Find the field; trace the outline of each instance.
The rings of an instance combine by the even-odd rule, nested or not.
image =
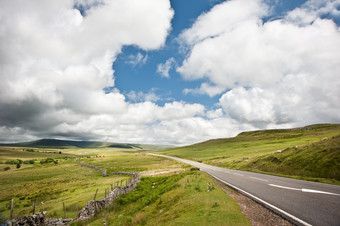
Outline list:
[[[179,157],[194,160],[221,167],[239,169],[273,174],[336,184],[340,184],[340,146],[339,142],[340,136],[340,124],[324,124],[322,125],[314,125],[301,128],[284,130],[269,130],[249,132],[244,132],[233,138],[212,140],[189,146],[159,151],[157,153]]]
[[[11,169],[4,171],[0,171],[0,213],[3,221],[10,216],[10,201],[14,197],[14,218],[32,214],[32,207],[37,197],[36,212],[47,211],[47,217],[64,218],[63,203],[66,207],[66,218],[74,218],[87,201],[92,200],[97,189],[98,189],[97,199],[104,198],[105,190],[117,181],[126,180],[127,176],[116,176],[102,177],[101,172],[82,166],[73,162],[73,158],[86,163],[107,169],[108,173],[115,172],[132,172],[139,171],[142,175],[142,181],[138,186],[137,190],[119,198],[114,205],[98,214],[92,221],[83,224],[102,225],[102,220],[106,220],[115,225],[125,225],[130,223],[151,225],[162,224],[190,223],[200,225],[213,223],[231,225],[249,225],[249,221],[241,212],[236,202],[226,195],[221,189],[216,186],[211,178],[205,174],[197,171],[190,171],[191,167],[187,165],[166,159],[148,155],[143,150],[136,148],[132,149],[120,148],[80,148],[54,149],[15,147],[0,147],[1,170],[9,165]],[[4,164],[8,161],[17,161],[18,158],[23,161],[34,160],[34,164],[23,164],[17,169],[15,164]],[[59,161],[57,163],[53,162],[40,164],[48,158]]]
[[[45,139],[26,147],[0,146],[0,223],[9,218],[11,199],[14,199],[14,218],[32,214],[32,207],[37,199],[36,212],[47,211],[47,217],[61,218],[59,217],[74,218],[87,201],[92,200],[98,188],[97,200],[105,196],[105,190],[117,181],[126,180],[127,176],[111,175],[107,177],[101,177],[102,172],[76,164],[73,159],[108,170],[108,174],[115,172],[141,172],[142,180],[138,185],[136,190],[118,198],[114,204],[100,212],[91,221],[73,224],[80,225],[102,225],[103,221],[111,225],[175,225],[179,224],[202,225],[250,225],[249,220],[242,214],[238,205],[220,189],[208,175],[182,163],[146,154],[157,146],[149,146],[151,150],[147,150],[147,146],[114,144],[110,147],[101,143],[71,143],[63,141],[65,145],[61,148],[49,144]],[[325,124],[287,130],[273,130],[245,132],[233,138],[212,140],[189,146],[156,151],[160,153],[190,159],[218,166],[286,176],[328,183],[340,184],[340,125],[329,125]],[[75,146],[92,146],[83,148]],[[63,211],[63,204],[66,208],[66,212]],[[43,144],[48,146],[36,147]]]
[[[241,213],[239,207],[234,200],[225,194],[220,188],[215,185],[213,180],[207,174],[197,171],[189,171],[174,176],[144,177],[138,185],[136,190],[129,193],[118,198],[115,204],[98,214],[88,222],[78,223],[73,225],[102,225],[104,220],[109,225],[250,225],[250,221]]]

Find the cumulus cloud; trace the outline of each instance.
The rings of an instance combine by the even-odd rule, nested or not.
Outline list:
[[[0,0],[0,80],[0,141],[22,141],[46,137],[139,143],[187,144],[213,138],[233,136],[242,131],[263,128],[287,127],[322,122],[339,122],[340,103],[339,99],[340,45],[339,27],[330,18],[338,15],[338,0],[319,5],[321,1],[311,0],[282,19],[263,22],[262,18],[268,14],[268,7],[262,0],[230,0],[217,5],[210,11],[201,15],[194,24],[180,35],[179,40],[188,53],[179,68],[174,58],[170,58],[163,64],[158,65],[157,72],[166,78],[174,67],[187,80],[202,80],[201,86],[195,89],[184,89],[185,94],[206,94],[212,97],[221,95],[215,109],[207,109],[201,104],[173,101],[159,105],[155,103],[160,100],[153,89],[147,93],[134,91],[124,95],[117,89],[112,65],[123,46],[133,45],[145,51],[158,49],[163,46],[171,28],[171,20],[174,14],[168,0],[111,0],[63,0],[46,2],[37,0],[28,1],[18,0],[7,1]],[[147,54],[138,53],[130,58],[131,65],[139,65],[147,62]]]
[[[174,58],[172,57],[170,58],[163,64],[158,64],[157,67],[157,73],[158,73],[162,76],[166,78],[169,78],[169,72],[174,66],[176,62]]]
[[[97,138],[104,134],[111,135],[109,127],[118,125],[118,120],[131,108],[125,97],[116,88],[111,92],[104,92],[105,87],[114,87],[114,79],[112,66],[123,45],[135,45],[144,50],[152,50],[162,47],[171,28],[171,20],[174,13],[168,0],[98,1],[64,0],[53,2],[29,1],[14,0],[14,1],[1,1],[0,17],[1,22],[0,43],[0,58],[1,76],[0,91],[0,114],[1,136],[3,141],[29,139],[36,137],[70,137],[74,138],[87,137]],[[134,63],[145,63],[148,57],[140,55],[135,56]]]
[[[340,110],[339,100],[340,92],[337,87],[340,83],[340,30],[331,18],[323,18],[323,14],[339,15],[335,5],[339,5],[339,1],[308,1],[301,7],[287,14],[285,18],[263,22],[261,18],[268,13],[268,6],[259,0],[248,1],[242,0],[235,0],[222,3],[216,6],[210,11],[200,16],[191,28],[184,31],[180,36],[181,42],[189,51],[188,56],[177,69],[185,79],[192,80],[207,79],[214,86],[229,89],[220,99],[220,103],[227,115],[241,123],[248,123],[260,128],[278,125],[301,125],[322,122],[339,122],[340,118],[335,112]],[[187,93],[205,93],[211,96],[216,93],[202,88],[207,84],[203,82],[199,90],[183,90]]]

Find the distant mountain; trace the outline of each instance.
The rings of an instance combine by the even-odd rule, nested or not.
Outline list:
[[[48,139],[41,139],[39,140],[31,141],[31,142],[9,143],[4,143],[0,144],[0,146],[24,147],[47,148],[111,148],[134,149],[157,150],[159,150],[171,147],[172,146],[154,145],[133,144],[117,143],[109,142],[87,141],[74,141],[70,140]]]

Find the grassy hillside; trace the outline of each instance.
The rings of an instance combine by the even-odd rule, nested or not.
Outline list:
[[[256,158],[246,162],[243,161],[242,164],[236,163],[235,162],[228,165],[234,168],[263,172],[271,172],[277,174],[306,177],[307,178],[325,178],[340,181],[340,136],[322,140],[311,144],[287,148],[276,153]],[[316,181],[322,181],[322,179],[316,179]]]
[[[103,225],[103,220],[109,225],[250,225],[250,221],[240,212],[240,208],[234,200],[225,194],[225,192],[215,185],[213,179],[206,174],[198,171],[190,171],[181,174],[169,176],[143,177],[136,190],[122,196],[116,200],[115,204],[98,214],[94,218],[87,222],[82,222],[74,223],[74,225]]]
[[[246,132],[240,134],[233,138],[211,140],[201,143],[188,146],[160,151],[158,153],[180,157],[204,162],[210,164],[223,167],[271,173],[279,173],[290,176],[310,177],[325,178],[339,180],[339,176],[340,166],[337,164],[340,157],[340,149],[338,143],[338,136],[340,136],[340,124],[320,124],[299,128],[291,129],[269,130]],[[287,160],[275,160],[281,156]],[[286,150],[280,154],[281,150]],[[272,166],[276,163],[276,167]]]

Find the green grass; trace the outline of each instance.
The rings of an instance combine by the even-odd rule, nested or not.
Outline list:
[[[10,200],[14,197],[14,217],[20,217],[32,214],[32,206],[37,196],[37,205],[36,212],[43,211],[48,211],[47,217],[63,217],[63,201],[67,209],[67,217],[76,217],[77,213],[77,208],[80,209],[85,206],[86,202],[93,199],[96,189],[99,188],[97,198],[103,198],[106,187],[107,188],[116,181],[128,178],[122,176],[100,177],[101,172],[93,170],[89,168],[83,167],[72,162],[72,160],[68,160],[57,165],[52,164],[42,165],[38,165],[28,168],[0,172],[0,211],[3,218],[9,218]],[[45,203],[42,206],[41,202]]]
[[[101,177],[101,172],[74,163],[72,159],[59,159],[58,164],[38,164],[39,160],[47,157],[63,156],[84,157],[77,160],[103,168],[108,169],[108,173],[121,171],[128,172],[140,171],[146,175],[160,174],[164,176],[142,177],[142,182],[138,184],[137,190],[122,196],[109,208],[97,214],[96,218],[84,224],[97,225],[102,225],[102,220],[107,219],[109,225],[143,224],[154,225],[164,224],[169,225],[181,224],[202,225],[215,223],[219,225],[249,225],[249,220],[241,213],[237,204],[213,183],[212,179],[205,174],[198,171],[190,171],[190,166],[167,159],[151,156],[138,149],[105,148],[85,149],[62,149],[62,154],[54,154],[61,149],[33,149],[36,151],[22,151],[22,148],[8,148],[2,147],[1,151],[3,160],[14,160],[18,158],[24,160],[33,158],[38,159],[33,165],[23,165],[19,170],[12,165],[10,171],[0,171],[0,217],[8,219],[10,212],[10,201],[14,197],[14,217],[17,218],[26,215],[31,215],[34,202],[37,196],[37,203],[36,212],[47,211],[47,217],[59,218],[63,217],[63,202],[66,205],[66,218],[75,218],[79,210],[85,206],[86,202],[93,199],[96,189],[98,189],[97,199],[103,198],[105,189],[115,182],[128,177],[118,176]],[[8,164],[0,164],[1,168]]]
[[[198,171],[194,172],[188,172],[177,175],[157,177],[144,177],[138,185],[136,190],[124,195],[117,199],[114,205],[104,210],[89,221],[76,223],[73,225],[102,225],[103,219],[110,225],[250,225],[249,221],[241,212],[236,202],[228,196],[218,187],[214,183],[210,176],[204,173]]]
[[[63,202],[65,203],[67,211],[66,217],[75,218],[79,210],[84,207],[87,201],[93,199],[96,189],[99,188],[97,198],[104,198],[105,188],[110,188],[113,183],[127,178],[126,176],[117,176],[101,177],[101,171],[96,171],[90,168],[83,167],[73,162],[73,159],[59,159],[58,164],[40,164],[39,160],[47,157],[63,156],[63,154],[46,153],[47,149],[35,149],[35,152],[22,151],[22,149],[2,148],[1,152],[4,160],[15,159],[19,158],[23,160],[32,158],[39,159],[32,165],[22,164],[21,169],[16,169],[16,165],[0,164],[0,216],[6,219],[9,217],[10,209],[10,200],[14,197],[14,217],[21,217],[32,213],[32,206],[37,196],[37,211],[47,211],[47,217],[63,217]],[[155,157],[140,153],[135,149],[128,152],[112,148],[110,149],[67,149],[65,156],[81,156],[89,154],[90,158],[83,158],[79,160],[87,163],[93,165],[108,169],[108,173],[115,172],[127,172],[161,170],[165,170],[169,168],[180,168],[184,165],[167,159],[161,160]],[[2,170],[8,165],[12,168],[6,172]]]
[[[260,172],[271,172],[279,175],[298,176],[301,178],[305,178],[310,180],[324,182],[328,182],[335,183],[340,185],[340,136],[335,137],[320,141],[307,145],[296,147],[287,148],[281,152],[253,159],[251,161],[240,164],[236,163],[229,165],[235,168]]]
[[[338,163],[339,162],[340,148],[335,139],[330,139],[340,135],[340,124],[321,124],[300,128],[283,130],[268,130],[248,132],[244,132],[233,138],[211,140],[201,143],[179,148],[169,149],[156,152],[164,154],[206,163],[217,166],[260,172],[289,176],[312,180],[338,184],[340,167]],[[288,149],[292,151],[285,151],[281,154],[274,154],[279,150]],[[297,146],[304,150],[299,152],[291,150]],[[329,138],[325,142],[317,144],[325,137]],[[275,159],[282,155],[285,161]],[[305,146],[310,148],[303,149]],[[332,149],[331,154],[325,154],[330,152]]]

